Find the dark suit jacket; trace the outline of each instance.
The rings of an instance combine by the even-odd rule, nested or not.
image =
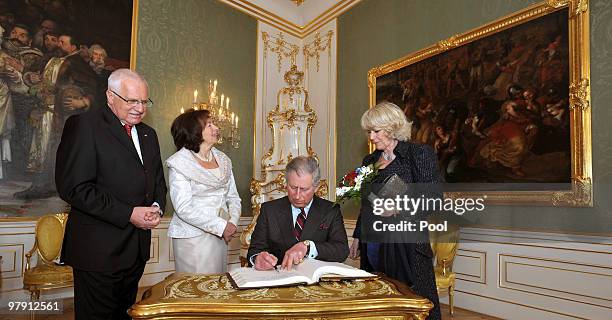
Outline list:
[[[347,235],[339,206],[334,206],[332,202],[315,196],[307,216],[304,228],[301,235],[301,240],[309,240],[315,243],[318,253],[317,260],[342,262],[346,260],[349,252]],[[285,252],[298,242],[293,235],[293,227],[294,227],[289,199],[285,197],[262,204],[255,228],[252,235],[247,257],[249,260],[252,255],[265,251],[269,252],[278,258],[278,264],[282,263]]]
[[[165,182],[157,136],[152,128],[143,123],[136,125],[144,164],[140,162],[135,146],[118,119],[107,106],[71,117],[67,120],[57,152],[56,183],[60,197],[71,205],[62,251],[62,261],[76,268],[88,271],[113,271],[130,267],[139,260],[146,261],[150,258],[151,231],[137,228],[129,222],[133,208],[137,206],[149,206],[156,202],[164,209],[167,189]]]

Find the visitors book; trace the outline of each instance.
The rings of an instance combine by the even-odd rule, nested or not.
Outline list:
[[[243,267],[234,270],[229,273],[233,281],[239,289],[286,286],[296,284],[311,284],[318,283],[323,278],[332,280],[349,279],[372,279],[378,276],[342,263],[334,262],[328,262],[312,259],[306,259],[302,263],[293,266],[292,271],[282,270],[274,270],[261,271],[250,268]]]

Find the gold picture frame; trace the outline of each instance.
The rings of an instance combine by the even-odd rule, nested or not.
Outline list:
[[[455,191],[444,194],[449,197],[481,197],[485,194],[488,204],[511,205],[532,205],[582,207],[593,206],[592,155],[590,87],[589,18],[589,2],[585,0],[546,0],[464,33],[439,41],[435,44],[378,67],[372,68],[368,73],[369,101],[370,108],[382,100],[381,96],[377,101],[377,79],[384,81],[380,77],[396,72],[400,72],[403,68],[412,67],[425,60],[471,44],[519,26],[525,25],[538,19],[561,12],[567,17],[567,58],[569,65],[566,78],[567,90],[566,100],[569,142],[567,160],[569,173],[564,184],[568,187],[557,190],[517,191]],[[438,128],[434,126],[433,136]],[[419,105],[422,99],[414,104]],[[446,92],[451,92],[449,88]],[[404,96],[400,95],[404,101]]]

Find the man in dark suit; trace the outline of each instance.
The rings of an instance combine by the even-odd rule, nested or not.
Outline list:
[[[251,237],[251,242],[247,256],[249,263],[259,270],[270,270],[280,264],[283,269],[290,270],[292,266],[300,263],[306,258],[330,261],[343,262],[347,257],[349,252],[347,236],[340,208],[331,202],[314,195],[320,180],[320,173],[317,161],[312,157],[301,157],[295,158],[288,163],[285,171],[286,185],[288,196],[275,200],[267,202],[262,205],[255,229]]]
[[[135,301],[139,282],[150,254],[151,229],[159,224],[166,197],[166,188],[157,135],[152,128],[141,122],[152,103],[148,95],[148,86],[143,77],[128,69],[119,69],[110,76],[106,93],[108,106],[70,117],[66,122],[57,154],[56,183],[60,197],[71,205],[63,246],[62,261],[73,267],[75,300],[75,319],[130,319],[126,311]]]

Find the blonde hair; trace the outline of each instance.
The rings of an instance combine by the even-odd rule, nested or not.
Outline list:
[[[364,113],[361,119],[361,127],[365,130],[383,130],[392,138],[401,141],[405,141],[409,139],[411,135],[411,123],[408,122],[404,113],[398,106],[390,102],[381,102]]]

